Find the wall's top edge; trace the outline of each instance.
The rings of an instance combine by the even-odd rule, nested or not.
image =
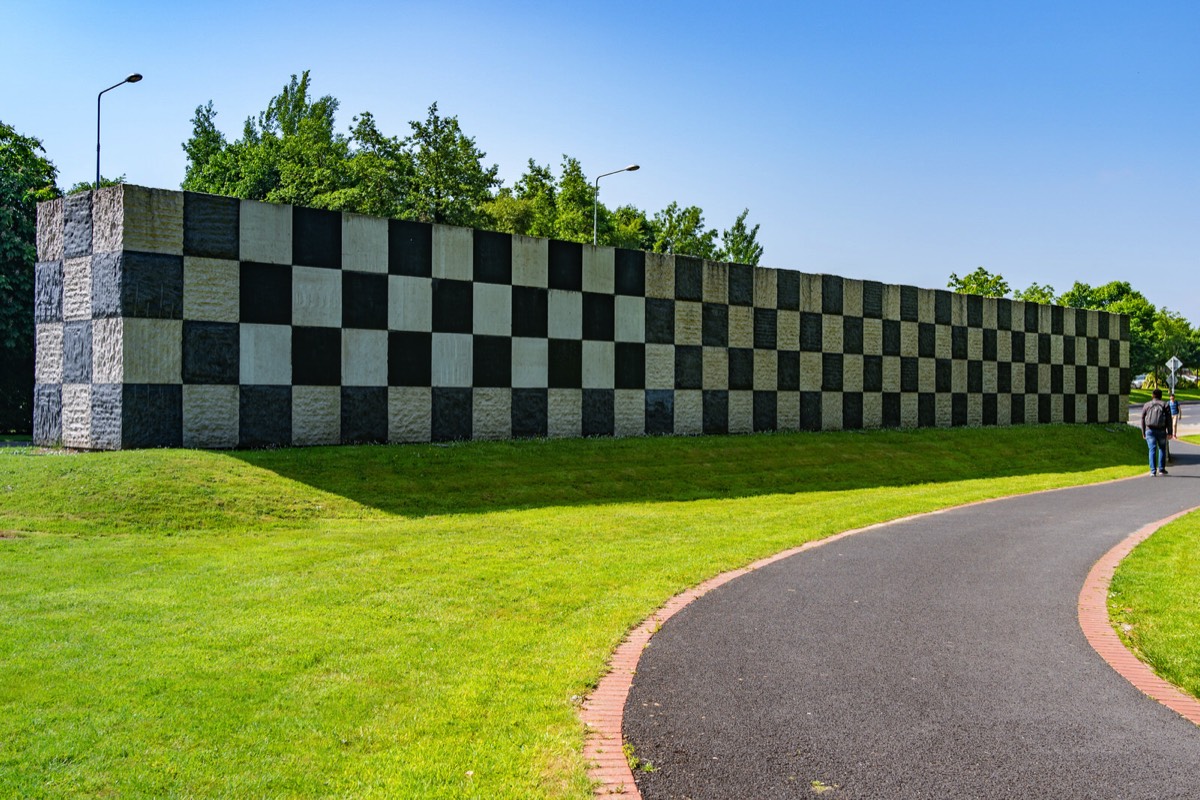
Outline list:
[[[287,207],[292,204],[274,204],[207,193],[157,188],[126,183],[84,191],[38,203],[37,259],[44,262],[62,260],[73,246],[64,235],[64,217],[82,212],[93,218],[90,234],[98,243],[93,252],[107,252],[115,250],[142,250],[136,237],[139,227],[135,222],[132,241],[122,226],[129,223],[123,212],[127,206],[154,213],[162,208],[181,214],[185,195],[197,195],[246,203]],[[919,291],[950,294],[953,303],[966,303],[977,297],[986,307],[1003,301],[1020,308],[1031,305],[1049,310],[1054,308],[1105,315],[1115,319],[1123,332],[1128,330],[1128,315],[1105,311],[1023,301],[1009,298],[994,298],[953,292],[947,288],[935,289],[868,279],[853,278],[832,273],[810,272],[788,267],[756,266],[718,261],[685,255],[663,254],[617,247],[567,242],[592,251],[620,251],[638,253],[657,258],[669,257],[690,259],[701,264],[727,267],[732,266],[777,272],[790,272],[813,278],[831,277],[866,285],[899,286]],[[419,223],[445,228],[486,232],[492,232],[438,223]],[[394,219],[343,211],[330,211],[336,213],[371,219]],[[517,234],[502,234],[537,241],[560,241]],[[134,203],[127,203],[124,196],[131,191],[138,197]],[[157,247],[144,248],[157,252]]]

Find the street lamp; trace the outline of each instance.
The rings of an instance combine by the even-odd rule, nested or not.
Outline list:
[[[593,230],[593,244],[597,245],[598,196],[598,186],[600,178],[619,173],[636,171],[640,169],[639,165],[633,164],[621,169],[599,175],[595,178],[594,201]]]
[[[96,173],[95,190],[100,187],[101,174],[100,173],[100,119],[101,97],[104,93],[116,88],[127,83],[135,83],[141,81],[143,76],[137,72],[129,75],[126,79],[100,92],[97,97],[97,138]]]

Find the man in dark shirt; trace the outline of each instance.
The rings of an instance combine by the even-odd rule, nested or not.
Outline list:
[[[1142,407],[1141,423],[1142,431],[1148,447],[1151,476],[1166,475],[1167,440],[1172,435],[1172,418],[1168,404],[1163,401],[1161,389],[1152,390],[1152,399]]]

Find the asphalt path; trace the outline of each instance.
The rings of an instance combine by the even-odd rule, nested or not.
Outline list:
[[[1078,625],[1078,593],[1091,566],[1117,542],[1149,522],[1200,504],[1200,448],[1176,443],[1170,477],[1146,477],[978,504],[862,532],[749,573],[698,599],[671,618],[653,638],[641,657],[625,709],[624,734],[639,759],[651,761],[655,771],[636,773],[645,800],[664,798],[1054,798],[1200,798],[1200,728],[1131,687],[1090,647]]]

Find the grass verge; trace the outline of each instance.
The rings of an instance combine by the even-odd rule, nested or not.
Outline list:
[[[1200,697],[1200,511],[1184,517],[1158,530],[1119,564],[1110,587],[1108,603],[1110,618],[1123,641],[1160,676],[1196,697]]]
[[[1141,404],[1147,402],[1151,399],[1151,390],[1131,389],[1128,395],[1128,402],[1131,404]],[[1192,389],[1178,389],[1176,392],[1176,399],[1180,401],[1196,401],[1200,400],[1200,388]],[[1168,396],[1169,392],[1168,388],[1164,386],[1163,391],[1164,399]]]
[[[1133,428],[1117,425],[756,435],[737,437],[505,442],[434,446],[323,448],[248,452],[140,451],[94,454],[0,450],[0,785],[0,797],[332,796],[452,798],[586,798],[589,793],[574,699],[592,687],[624,633],[669,597],[715,574],[836,531],[975,500],[1136,474],[1143,469],[1144,446]]]

